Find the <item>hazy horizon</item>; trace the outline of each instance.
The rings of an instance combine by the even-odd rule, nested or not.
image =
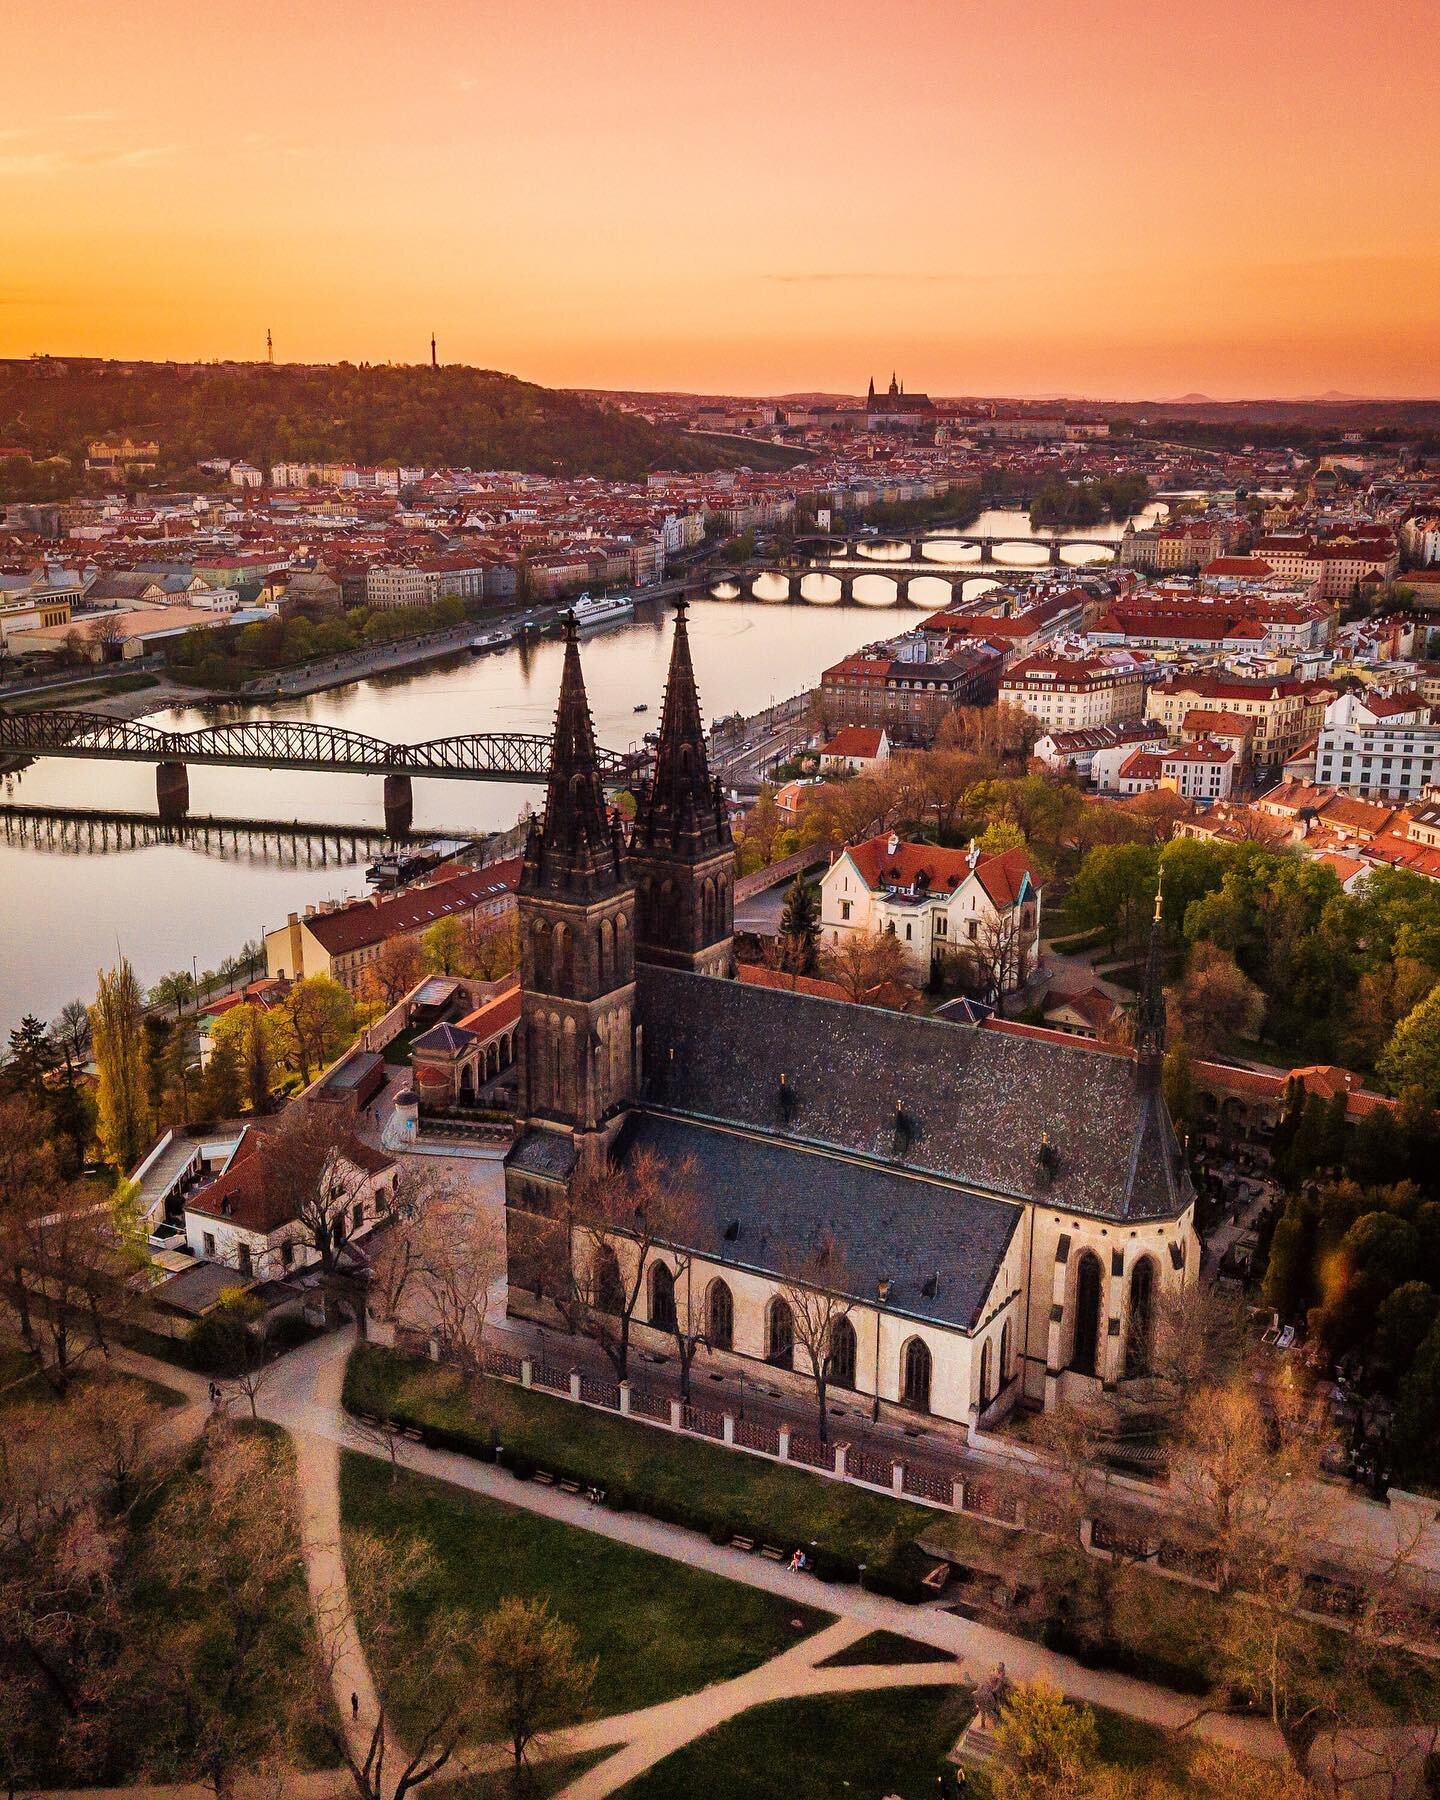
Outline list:
[[[637,0],[621,14],[566,0],[515,10],[449,0],[403,15],[375,0],[257,1],[243,13],[167,0],[131,0],[121,30],[102,30],[82,0],[15,0],[0,78],[0,354],[60,353],[191,360],[262,359],[268,326],[280,360],[424,360],[433,328],[444,359],[511,371],[548,386],[765,395],[800,390],[851,392],[895,368],[932,394],[1161,399],[1199,392],[1218,400],[1324,394],[1427,399],[1436,392],[1440,279],[1440,39],[1429,0],[1386,0],[1361,13],[1338,0],[1220,1],[1205,10],[1139,0],[1040,0],[1025,10],[930,2],[883,15],[856,0],[738,1],[718,16],[669,0]]]

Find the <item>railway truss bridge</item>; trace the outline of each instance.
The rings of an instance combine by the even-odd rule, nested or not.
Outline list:
[[[16,714],[0,713],[0,759],[50,757],[154,763],[160,819],[174,823],[186,818],[189,808],[188,768],[191,764],[373,774],[383,778],[385,828],[392,837],[409,831],[413,817],[412,779],[416,777],[540,784],[548,775],[552,741],[546,736],[512,732],[456,735],[412,744],[392,743],[341,727],[298,721],[245,720],[209,725],[185,732],[167,732],[145,722],[74,710],[41,710]],[[608,786],[625,786],[644,768],[644,754],[599,751],[600,770]]]

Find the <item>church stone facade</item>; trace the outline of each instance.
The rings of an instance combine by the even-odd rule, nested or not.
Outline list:
[[[956,1024],[745,984],[732,978],[733,852],[723,795],[710,774],[682,606],[677,623],[653,775],[641,789],[629,843],[606,808],[574,630],[568,632],[545,816],[531,830],[518,897],[521,923],[520,1129],[505,1162],[510,1310],[559,1325],[557,1277],[581,1243],[569,1215],[574,1183],[649,1149],[667,1165],[688,1164],[701,1201],[692,1243],[651,1249],[635,1336],[659,1345],[677,1317],[720,1366],[752,1367],[777,1386],[805,1378],[780,1277],[827,1235],[839,1248],[848,1313],[836,1329],[833,1384],[878,1405],[969,1425],[991,1424],[1018,1402],[1049,1407],[1141,1374],[1158,1301],[1199,1276],[1191,1188],[1159,1088],[1164,1026],[1157,925],[1133,1052],[1080,1045],[1057,1034]],[[636,1244],[617,1232],[612,1244],[625,1277],[635,1274]]]

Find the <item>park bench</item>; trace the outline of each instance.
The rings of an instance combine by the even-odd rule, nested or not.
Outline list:
[[[550,1472],[542,1470],[537,1470],[534,1475],[533,1479],[537,1484],[549,1486],[555,1484],[555,1477]]]
[[[569,1479],[562,1479],[559,1484],[560,1489],[568,1494],[579,1495],[582,1491],[579,1483]]]
[[[753,1552],[756,1546],[756,1539],[740,1534],[735,1534],[731,1540],[731,1546],[746,1552]]]
[[[762,1545],[760,1553],[763,1559],[779,1562],[787,1561],[786,1552],[780,1547],[769,1544]]]

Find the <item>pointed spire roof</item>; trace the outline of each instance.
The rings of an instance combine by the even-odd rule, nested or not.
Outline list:
[[[583,679],[574,615],[566,615],[564,663],[555,723],[543,826],[533,825],[526,848],[522,892],[586,899],[611,891],[623,883],[624,848],[618,825],[611,818],[598,765],[592,720]]]
[[[632,840],[634,853],[666,853],[694,857],[711,854],[731,842],[729,822],[720,783],[710,777],[703,722],[688,639],[684,597],[676,603],[676,620],[653,774],[640,794]]]
[[[1163,870],[1157,880],[1154,912],[1144,973],[1136,1015],[1135,1050],[1137,1061],[1137,1077],[1143,1085],[1153,1085],[1165,1052],[1166,1022],[1164,983],[1166,948],[1163,920]]]

